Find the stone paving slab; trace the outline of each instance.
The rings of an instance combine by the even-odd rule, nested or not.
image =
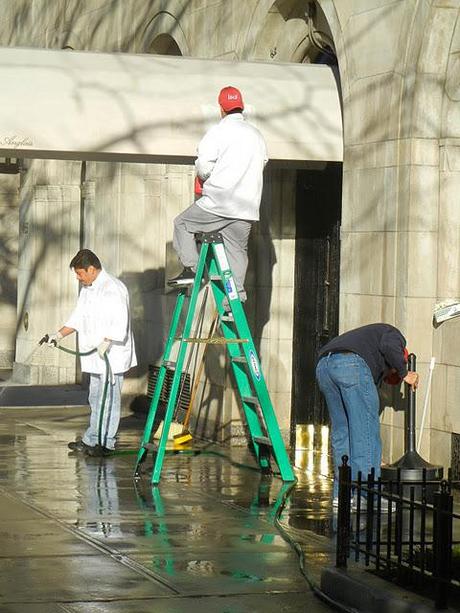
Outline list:
[[[174,550],[168,555],[145,555],[133,554],[133,559],[155,572],[167,581],[171,581],[181,594],[198,595],[253,593],[267,594],[282,591],[303,591],[306,586],[304,578],[300,574],[297,559],[293,558],[290,551],[262,555],[258,552],[251,554],[237,550],[230,553],[215,553],[211,551],[199,554],[184,552],[178,555]]]
[[[187,597],[177,597],[128,600],[122,600],[107,602],[56,603],[34,604],[26,603],[3,605],[2,613],[164,613],[221,613],[298,613],[303,610],[319,613],[331,612],[330,608],[323,604],[311,593],[306,594],[302,591],[298,593],[292,592],[284,594],[270,594],[269,599],[261,599],[259,595],[241,594],[235,596]]]
[[[274,527],[273,518],[283,490],[280,480],[263,478],[259,473],[241,468],[216,455],[167,456],[160,486],[152,489],[149,480],[151,458],[145,463],[146,475],[136,484],[132,478],[135,455],[121,455],[104,459],[88,458],[68,451],[66,444],[84,430],[87,418],[86,409],[0,409],[0,523],[0,551],[0,612],[5,613],[66,613],[121,612],[128,613],[192,611],[257,611],[270,612],[307,610],[320,612],[330,610],[313,595],[299,569],[299,558]],[[141,432],[140,423],[127,416],[122,423],[120,449],[137,451]],[[289,503],[281,520],[288,526],[292,520],[299,529],[302,502],[297,500],[295,519],[289,517]],[[305,546],[312,558],[324,561],[325,555],[316,542]],[[254,462],[247,453],[244,462]]]
[[[60,556],[66,551],[65,555],[74,555],[91,554],[98,555],[98,551],[90,549],[85,542],[75,538],[66,531],[59,529],[54,521],[40,518],[39,522],[36,517],[28,519],[3,521],[0,513],[0,558],[7,558]],[[0,509],[1,507],[1,496],[0,498]]]
[[[6,602],[20,602],[32,599],[36,602],[45,601],[58,601],[67,602],[81,600],[83,595],[90,601],[124,598],[127,593],[132,593],[141,598],[150,597],[154,595],[165,595],[173,593],[171,588],[164,585],[159,581],[146,580],[144,576],[124,567],[117,561],[103,554],[99,555],[76,555],[71,552],[67,555],[53,556],[0,558],[0,606]]]

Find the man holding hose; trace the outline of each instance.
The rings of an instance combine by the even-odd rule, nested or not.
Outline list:
[[[97,256],[89,249],[81,249],[69,263],[81,285],[81,289],[76,307],[64,325],[56,333],[49,335],[48,345],[56,345],[63,338],[77,331],[79,335],[79,350],[81,354],[91,352],[87,355],[80,355],[82,371],[90,374],[89,401],[91,413],[89,426],[81,440],[70,442],[67,446],[73,451],[80,451],[92,456],[103,456],[114,450],[120,418],[121,394],[124,373],[137,364],[129,310],[129,295],[126,287],[122,282],[106,272]],[[103,411],[103,420],[100,424],[101,407]],[[110,366],[107,373],[106,357]],[[101,406],[104,399],[104,407]]]

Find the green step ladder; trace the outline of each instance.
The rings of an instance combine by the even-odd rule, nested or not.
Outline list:
[[[188,344],[198,339],[189,339],[202,280],[206,269],[215,300],[221,329],[232,367],[254,453],[261,470],[267,473],[271,471],[270,459],[273,458],[278,466],[282,480],[288,482],[296,480],[282,437],[247,321],[228,262],[221,233],[199,233],[194,236],[201,246],[195,279],[190,293],[190,287],[181,288],[178,295],[143,435],[136,462],[134,477],[140,477],[140,465],[146,458],[149,451],[153,452],[154,463],[151,482],[155,485],[159,483],[171,423],[179,390],[182,369]],[[151,442],[152,430],[167,369],[174,369],[161,435],[157,446]],[[182,334],[178,337],[177,333],[186,298],[191,293]],[[172,350],[175,340],[180,342],[175,361],[171,361]],[[226,296],[229,304],[230,313],[223,308],[223,301]]]

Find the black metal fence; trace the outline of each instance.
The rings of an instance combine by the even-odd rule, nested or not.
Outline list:
[[[460,537],[460,515],[453,512],[452,479],[445,480],[436,482],[426,480],[426,471],[422,472],[422,481],[402,481],[399,472],[395,481],[384,481],[380,478],[376,479],[372,472],[365,481],[359,474],[357,481],[352,481],[348,458],[343,456],[343,464],[339,469],[339,500],[337,526],[336,566],[346,568],[350,558],[373,569],[383,576],[397,581],[403,586],[429,595],[433,598],[437,609],[446,609],[453,593],[460,589],[460,573],[453,564],[453,549],[460,541],[454,540],[454,534]]]

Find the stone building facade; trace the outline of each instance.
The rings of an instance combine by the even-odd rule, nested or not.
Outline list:
[[[460,320],[448,322],[435,331],[430,324],[435,301],[460,297],[460,208],[455,198],[460,185],[459,0],[221,0],[3,0],[0,27],[0,45],[114,52],[151,53],[225,59],[282,62],[336,62],[343,107],[344,166],[328,175],[328,169],[267,168],[262,217],[251,241],[248,312],[283,432],[288,436],[293,422],[315,420],[311,408],[302,414],[302,378],[313,381],[312,361],[302,363],[303,338],[315,347],[326,332],[330,333],[377,321],[393,323],[405,333],[411,350],[417,354],[422,380],[419,397],[424,398],[429,360],[437,357],[422,455],[434,463],[450,464],[452,433],[460,432],[460,417],[455,405],[460,393]],[[0,175],[0,204],[4,253],[1,275],[2,293],[0,335],[0,365],[7,366],[14,360],[15,376],[25,381],[72,383],[77,375],[75,361],[65,354],[33,352],[39,335],[59,325],[75,300],[77,287],[66,266],[80,245],[94,249],[109,270],[129,284],[141,366],[128,381],[128,392],[137,393],[145,387],[146,364],[158,361],[174,297],[165,290],[165,279],[175,268],[171,245],[173,217],[192,200],[193,167],[80,161],[22,160],[19,174]],[[221,352],[212,350],[203,387],[200,423],[208,424],[207,433],[223,439],[237,431],[238,413]],[[330,270],[319,279],[301,271],[315,264],[317,236],[307,230],[322,213],[324,199],[334,201],[339,186],[339,210],[329,228],[341,227],[335,244],[333,230],[324,232],[327,262],[338,266],[335,286],[319,306],[305,296],[322,292]],[[401,456],[403,445],[403,415],[397,395],[388,391],[382,421],[385,461]],[[320,322],[301,333],[301,320]],[[299,258],[301,243],[305,246],[305,259]],[[330,177],[335,177],[336,189],[331,189]]]

